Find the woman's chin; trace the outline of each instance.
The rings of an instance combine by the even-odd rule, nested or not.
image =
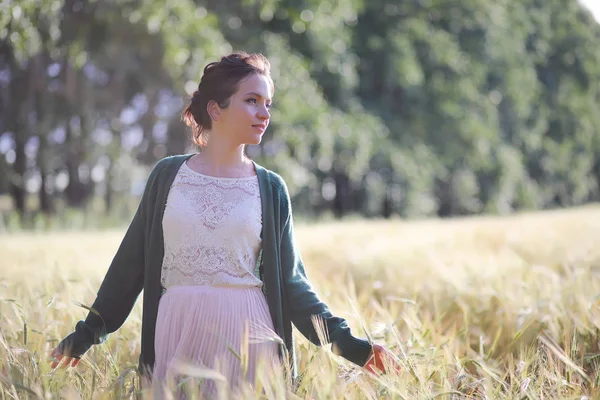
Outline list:
[[[261,143],[262,139],[262,134],[260,135],[256,135],[247,139],[246,144],[251,145],[257,145]]]

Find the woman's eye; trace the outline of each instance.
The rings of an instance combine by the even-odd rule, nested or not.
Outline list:
[[[249,102],[251,102],[256,103],[256,99],[252,98],[247,100]]]

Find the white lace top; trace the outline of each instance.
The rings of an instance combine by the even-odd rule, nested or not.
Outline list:
[[[240,178],[220,178],[203,175],[191,170],[184,161],[176,176],[169,191],[163,218],[164,254],[161,276],[161,283],[166,288],[183,285],[229,285],[262,286],[262,281],[253,275],[261,243],[262,214],[258,180],[257,176]]]

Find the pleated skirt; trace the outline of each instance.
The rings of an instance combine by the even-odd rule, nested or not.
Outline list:
[[[152,383],[154,394],[166,389],[178,395],[174,397],[187,397],[181,393],[193,391],[195,396],[206,398],[220,397],[223,392],[231,394],[241,383],[253,385],[259,368],[282,368],[278,354],[279,338],[274,331],[271,317],[265,297],[259,287],[207,286],[180,286],[169,288],[160,300],[156,326],[155,343],[155,362]]]

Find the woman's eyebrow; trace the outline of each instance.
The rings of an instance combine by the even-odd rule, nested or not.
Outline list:
[[[259,93],[253,92],[248,92],[250,93],[246,93],[245,96],[249,95],[253,95],[259,97],[259,98],[263,98],[265,96],[260,95]],[[269,99],[267,100],[271,100],[273,99]]]

